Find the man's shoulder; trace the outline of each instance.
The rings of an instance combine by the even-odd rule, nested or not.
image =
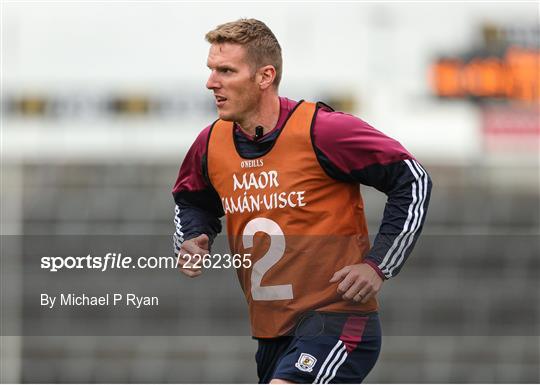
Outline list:
[[[200,131],[195,141],[195,143],[201,144],[204,143],[205,145],[208,140],[212,127],[213,126],[215,122],[212,123],[208,125]]]
[[[329,106],[325,104],[320,104],[318,110],[314,126],[314,129],[326,131],[332,131],[337,130],[341,132],[351,129],[358,130],[375,130],[371,125],[361,118],[350,113],[334,110]]]
[[[298,104],[298,101],[284,96],[279,96],[280,104],[280,106],[282,109],[291,110]]]
[[[192,143],[188,155],[197,156],[199,157],[206,153],[207,146],[211,129],[213,124],[210,124],[207,126],[198,133],[194,141]]]

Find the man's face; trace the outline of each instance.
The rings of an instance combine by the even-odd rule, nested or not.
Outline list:
[[[227,43],[211,45],[207,61],[207,65],[211,71],[206,87],[213,91],[218,112],[219,118],[228,121],[242,121],[247,114],[255,109],[259,101],[261,91],[256,82],[256,78],[253,68],[247,60],[245,48],[242,45]]]

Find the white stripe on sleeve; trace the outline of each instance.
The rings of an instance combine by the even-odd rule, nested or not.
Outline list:
[[[414,176],[416,180],[411,184],[412,194],[412,200],[408,208],[408,214],[402,230],[399,235],[395,238],[393,243],[385,255],[382,262],[378,266],[379,268],[387,278],[391,277],[394,270],[402,261],[403,257],[421,223],[424,215],[423,205],[425,201],[427,192],[427,173],[420,167],[416,161],[412,160],[404,160]],[[414,165],[417,165],[422,171],[418,174]],[[410,243],[406,241],[411,240]]]
[[[417,221],[412,225],[414,229],[408,236],[408,239],[404,239],[405,246],[401,252],[399,259],[395,262],[394,266],[389,269],[389,275],[391,276],[396,268],[400,266],[404,259],[408,249],[412,243],[417,232],[421,226],[424,214],[424,205],[427,195],[427,173],[421,167],[417,162],[413,161],[413,165],[416,165],[420,174],[421,174],[419,182],[420,186],[420,196],[422,197],[419,203],[419,212],[417,217]]]
[[[175,208],[174,225],[175,223],[175,231],[173,235],[174,249],[175,255],[177,255],[180,250],[181,246],[181,245],[184,241],[184,237],[183,239],[184,233],[181,231],[182,227],[180,217],[179,218],[180,209],[178,205],[176,205]]]

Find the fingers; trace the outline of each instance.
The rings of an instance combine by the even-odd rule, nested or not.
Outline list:
[[[182,273],[189,277],[196,277],[202,274],[201,266],[203,255],[209,254],[208,247],[209,238],[204,234],[202,234],[197,237],[186,241],[182,245],[178,257],[180,269]]]
[[[373,288],[370,284],[366,284],[353,296],[352,300],[355,302],[366,303],[374,294]]]
[[[204,250],[206,250],[206,254],[208,252],[209,246],[209,238],[206,234],[202,234],[197,237],[192,239],[196,244],[199,247]]]
[[[352,268],[353,266],[351,265],[349,266],[347,266],[336,272],[330,280],[329,282],[332,283],[337,282],[346,276]]]
[[[329,282],[337,282],[341,279],[342,280],[337,287],[337,292],[342,295],[343,300],[366,303],[372,299],[378,292],[383,282],[377,274],[370,266],[361,264],[347,266],[335,273]]]
[[[185,275],[191,278],[194,278],[202,274],[202,270],[186,269],[181,268],[180,271]]]
[[[178,256],[180,269],[182,273],[189,277],[196,277],[202,274],[201,265],[203,256],[209,253],[208,249],[209,239],[207,235],[202,234],[197,237],[192,239],[186,240],[182,245]]]
[[[354,297],[359,293],[361,288],[367,283],[364,281],[360,280],[356,280],[343,295],[342,298],[345,300],[354,300]]]
[[[373,290],[364,296],[362,296],[360,303],[364,304],[368,302],[372,298],[376,295],[377,291]]]
[[[200,270],[202,261],[204,257],[200,256],[201,255],[195,254],[183,253],[181,249],[178,259],[180,267],[183,268],[195,270]]]
[[[202,256],[209,253],[208,249],[201,247],[196,239],[199,238],[198,236],[197,238],[191,239],[184,242],[181,247],[180,251],[182,255],[187,254],[194,255],[198,255]]]
[[[337,291],[338,293],[343,294],[345,293],[355,284],[357,276],[352,272],[349,272],[346,276],[338,286]],[[359,290],[355,291],[358,292],[358,291]]]
[[[353,297],[353,301],[362,303],[363,304],[367,303],[370,300],[377,294],[380,289],[381,285],[369,280],[365,280],[365,284],[361,287],[355,296]]]
[[[196,263],[195,262],[192,257],[188,254],[186,254],[182,255],[182,251],[181,251],[178,256],[178,265],[181,272],[185,275],[192,278],[196,277],[201,274],[202,274],[202,272],[200,268],[195,268],[192,266]]]
[[[358,293],[359,299],[355,301],[358,302],[365,304],[366,303],[378,293],[381,287],[381,284],[376,281],[367,281],[366,285],[361,288]]]

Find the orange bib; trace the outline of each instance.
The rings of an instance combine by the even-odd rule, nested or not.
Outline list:
[[[207,161],[209,179],[221,199],[227,222],[228,241],[233,254],[250,254],[251,266],[237,269],[238,277],[248,303],[253,336],[263,338],[275,337],[289,333],[300,315],[309,310],[340,312],[366,312],[378,310],[375,298],[365,304],[343,301],[336,290],[338,284],[328,282],[336,271],[348,265],[360,263],[369,249],[368,231],[363,210],[363,204],[358,185],[340,182],[329,177],[321,167],[314,152],[311,135],[311,127],[317,107],[314,103],[300,102],[290,115],[271,149],[261,157],[250,159],[239,156],[234,142],[233,123],[219,120],[213,126],[209,137]]]

